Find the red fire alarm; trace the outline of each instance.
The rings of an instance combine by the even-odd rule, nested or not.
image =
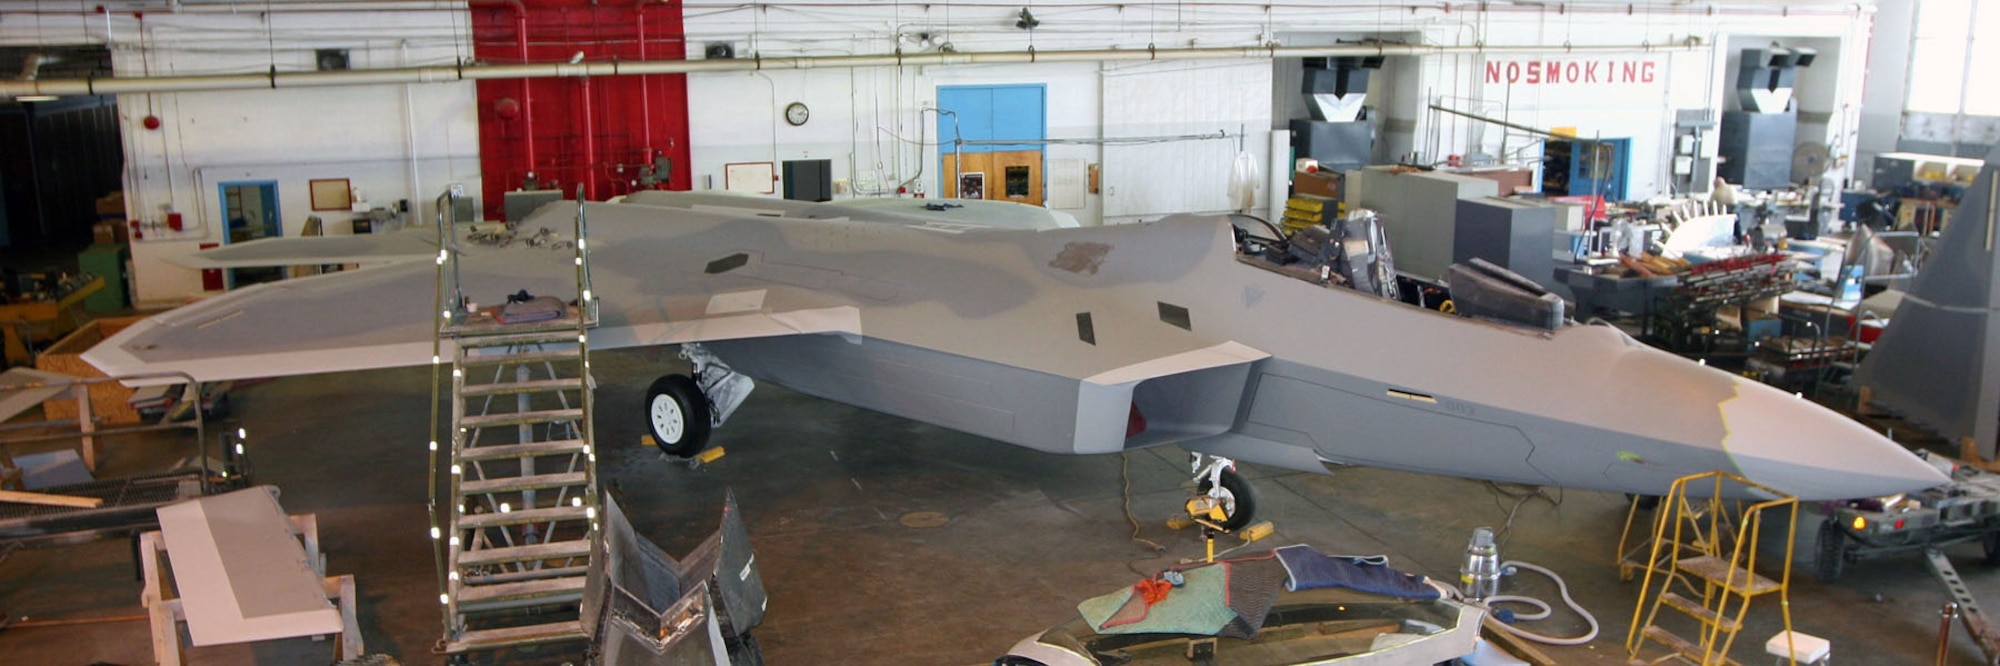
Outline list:
[[[161,126],[162,122],[156,115],[147,115],[142,120],[142,125],[149,130],[158,130]]]
[[[166,218],[167,226],[172,230],[178,232],[183,230],[183,217],[181,213],[177,212],[168,212]]]

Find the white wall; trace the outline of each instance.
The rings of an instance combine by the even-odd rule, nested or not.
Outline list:
[[[1235,135],[1260,166],[1268,164],[1268,131],[1293,113],[1271,89],[1274,66],[1255,49],[1377,34],[1402,43],[1470,49],[1529,47],[1525,53],[1467,52],[1393,58],[1376,76],[1382,155],[1440,162],[1446,155],[1530,145],[1485,124],[1428,111],[1431,103],[1447,104],[1539,127],[1570,126],[1583,134],[1633,137],[1631,196],[1642,197],[1666,190],[1670,108],[1720,108],[1733,35],[1814,40],[1833,66],[1805,92],[1827,119],[1821,132],[1837,140],[1856,104],[1871,6],[1818,0],[1775,5],[1750,1],[1643,6],[1608,2],[1394,6],[1357,2],[1276,4],[1230,0],[1194,4],[1069,2],[1031,6],[1041,25],[1032,31],[1015,28],[1017,6],[836,1],[690,7],[686,18],[689,57],[699,58],[707,42],[729,41],[740,57],[1089,49],[1241,48],[1241,58],[1148,63],[972,64],[690,75],[691,170],[696,187],[721,187],[724,163],[828,157],[852,196],[879,195],[905,183],[938,194],[935,91],[940,85],[1040,83],[1048,89],[1049,158],[1078,158],[1103,166],[1105,190],[1071,213],[1088,222],[1122,221],[1184,210],[1220,211],[1234,141],[1176,141],[1119,147],[1116,138],[1219,132]],[[152,235],[135,249],[141,302],[178,299],[198,291],[197,275],[164,262],[218,236],[215,184],[227,180],[278,180],[288,233],[304,222],[306,180],[349,177],[377,204],[407,198],[426,204],[450,181],[478,187],[477,132],[472,85],[459,83],[124,97],[130,213],[154,221],[167,206],[188,216],[189,231]],[[312,48],[350,48],[355,68],[448,63],[470,54],[466,13],[419,2],[387,13],[289,12],[278,2],[275,13],[152,13],[142,21],[80,9],[74,17],[0,21],[0,43],[109,43],[120,74],[163,75],[310,69]],[[1603,85],[1498,85],[1485,81],[1488,61],[1577,59],[1575,46],[1619,46],[1631,51],[1589,57],[1654,63],[1654,80]],[[811,106],[812,121],[794,128],[777,116],[793,100]],[[136,125],[150,113],[166,124],[156,132]],[[21,0],[0,0],[0,12],[31,6]]]
[[[1801,83],[1815,121],[1807,135],[1851,145],[1861,68],[1856,57],[1870,20],[1865,6],[1797,2],[1787,8],[1729,6],[1627,11],[1628,5],[1587,4],[1480,12],[1332,4],[1310,7],[1221,2],[1185,7],[1067,4],[1032,8],[1043,25],[1031,33],[1013,28],[1015,8],[858,4],[835,8],[759,6],[757,10],[720,10],[688,18],[691,57],[698,57],[704,41],[731,41],[740,55],[930,52],[946,41],[961,51],[1202,46],[1321,45],[1371,35],[1427,46],[1542,46],[1532,53],[1461,53],[1391,58],[1373,84],[1383,158],[1415,152],[1421,161],[1442,161],[1446,155],[1506,150],[1531,162],[1540,155],[1535,143],[1523,135],[1428,110],[1432,102],[1539,127],[1575,127],[1582,136],[1632,137],[1630,196],[1645,197],[1668,192],[1673,108],[1722,108],[1733,34],[1820,46],[1822,59]],[[776,161],[813,154],[835,158],[836,178],[852,178],[857,185],[915,178],[936,193],[935,166],[919,175],[915,139],[921,110],[941,84],[1039,82],[1050,87],[1050,137],[1165,135],[1191,128],[1236,133],[1238,124],[1253,131],[1242,144],[1263,166],[1270,141],[1253,130],[1281,126],[1297,96],[1267,89],[1278,70],[1277,85],[1297,86],[1288,70],[1248,56],[1236,65],[1223,61],[1145,63],[1143,71],[1109,63],[1095,82],[1073,65],[942,66],[866,69],[848,74],[818,71],[691,77],[692,99],[755,99],[739,113],[698,108],[694,140],[697,179],[737,156]],[[1089,222],[1118,221],[1182,210],[1218,210],[1234,142],[1186,142],[1135,148],[1054,146],[1103,165],[1105,192],[1077,216]],[[1650,81],[1545,85],[1487,83],[1487,62],[1601,60],[1650,63]],[[787,91],[839,99],[845,91],[866,113],[844,113],[841,125],[800,132],[770,124]],[[1565,46],[1643,46],[1621,54],[1567,55]],[[1059,104],[1071,91],[1102,96],[1101,110]],[[1124,86],[1131,70],[1170,85]],[[1230,75],[1206,80],[1201,72],[1230,71]]]
[[[136,305],[172,305],[203,292],[199,273],[170,261],[227,238],[218,184],[235,181],[276,181],[284,235],[297,235],[311,215],[322,217],[328,234],[349,234],[353,212],[312,210],[307,183],[314,179],[349,179],[358,196],[376,206],[390,207],[407,198],[420,216],[434,212],[429,202],[452,181],[478,191],[479,169],[473,84],[452,83],[119,95],[118,106],[124,144],[127,218],[143,222],[141,238],[132,244]],[[0,20],[0,43],[110,43],[114,70],[120,76],[170,76],[314,70],[314,48],[348,48],[353,69],[449,64],[470,47],[459,42],[466,20],[463,12],[400,12],[389,14],[342,13],[274,14],[267,25],[264,14],[148,14],[142,22],[125,15],[79,22],[44,19],[38,31],[31,21]],[[171,211],[183,217],[182,231],[170,230],[165,223]],[[148,116],[159,119],[159,129],[144,128]]]

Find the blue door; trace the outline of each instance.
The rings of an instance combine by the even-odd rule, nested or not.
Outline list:
[[[283,235],[276,181],[239,181],[219,183],[222,218],[225,226],[222,242],[228,244],[277,237]],[[241,286],[284,278],[283,267],[260,267],[229,270],[227,288],[231,289]]]
[[[978,86],[942,86],[938,88],[939,172],[945,180],[939,192],[948,197],[962,190],[951,179],[955,176],[946,156],[1019,151],[1041,151],[1046,134],[1046,86],[1041,84]],[[1012,173],[1002,172],[987,176],[983,199],[1007,199]],[[1033,178],[1040,180],[1045,159],[1037,157]],[[980,142],[1023,140],[1017,144],[984,143],[958,144],[959,139]]]

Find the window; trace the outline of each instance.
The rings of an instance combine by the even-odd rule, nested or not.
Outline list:
[[[1989,0],[1975,18],[1969,62],[1974,63],[1983,68],[1989,68],[2000,62],[2000,0]],[[1975,81],[1965,89],[1964,113],[1988,116],[2000,116],[2000,88],[1985,82]]]
[[[2000,88],[1989,86],[1966,86],[1966,67],[1971,53],[1970,63],[1993,63],[2000,53],[2000,0],[1925,0],[1919,4],[1912,44],[1907,111],[1946,114],[2000,115]]]

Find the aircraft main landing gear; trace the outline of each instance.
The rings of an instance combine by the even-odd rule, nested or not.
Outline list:
[[[645,402],[645,415],[649,433],[660,451],[677,458],[690,458],[698,455],[706,448],[712,428],[723,424],[755,387],[755,382],[748,377],[737,373],[698,343],[682,344],[680,355],[692,363],[693,375],[671,374],[659,377],[649,387]]]

